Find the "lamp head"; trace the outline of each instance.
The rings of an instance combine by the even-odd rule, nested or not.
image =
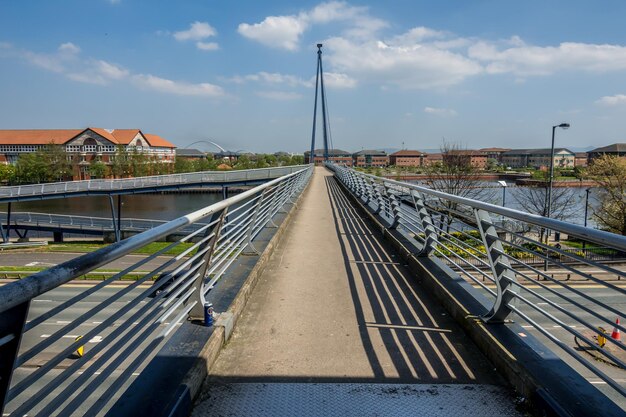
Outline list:
[[[570,125],[569,123],[561,123],[561,124],[557,126],[563,129],[567,129],[571,126]]]

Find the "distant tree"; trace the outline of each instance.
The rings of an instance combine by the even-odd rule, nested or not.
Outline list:
[[[549,171],[538,171],[543,175],[537,175],[538,185],[519,187],[514,195],[515,199],[524,211],[542,216],[547,217],[548,213],[548,188]],[[576,199],[574,191],[569,187],[553,187],[551,195],[552,200],[550,217],[554,219],[563,220],[569,219],[577,211]],[[547,237],[545,234],[546,230],[542,228],[538,231],[540,236],[540,241]],[[531,232],[531,228],[524,229],[520,232]]]
[[[272,166],[275,166],[276,162],[276,158],[272,155],[259,154],[256,158],[256,161],[254,161],[254,168],[266,168]],[[272,165],[271,161],[275,163]]]
[[[149,163],[151,171],[149,175],[163,175],[168,174],[172,172],[173,164],[157,159],[156,159]]]
[[[189,158],[176,157],[175,159],[174,168],[174,172],[177,173],[184,173],[193,172],[194,170],[193,162],[188,159]]]
[[[0,182],[7,183],[11,183],[14,181],[15,177],[15,171],[16,173],[15,166],[14,166],[10,164],[0,164]]]
[[[130,175],[134,177],[139,177],[148,175],[150,170],[149,163],[149,159],[145,153],[141,152],[135,149],[129,155]]]
[[[92,179],[102,178],[106,177],[108,172],[108,168],[106,164],[99,160],[94,160],[90,165],[89,170],[89,174]]]
[[[599,185],[599,192],[598,199],[600,204],[593,213],[593,217],[598,223],[609,231],[617,234],[626,235],[626,158],[620,158],[608,155],[604,155],[592,161],[594,162],[587,168],[587,175]]]
[[[46,181],[62,181],[72,177],[72,167],[68,159],[68,155],[63,146],[50,143],[38,152],[43,152],[42,158],[46,165],[47,170],[46,177]]]
[[[300,165],[304,164],[304,156],[302,155],[292,155],[290,165]]]
[[[249,156],[244,154],[239,156],[235,164],[234,163],[234,168],[239,170],[244,169],[249,169],[253,168],[253,164]]]
[[[16,175],[16,182],[23,184],[45,182],[48,176],[48,170],[43,152],[38,151],[36,152],[20,154],[15,165]]]
[[[130,155],[125,146],[121,145],[117,147],[115,155],[113,155],[111,163],[111,171],[114,177],[118,178],[122,178],[127,177],[131,175],[130,159]]]
[[[497,159],[493,158],[488,158],[487,161],[486,170],[489,171],[495,171],[499,169],[500,167],[499,163],[498,163]]]
[[[458,144],[444,142],[441,147],[441,151],[443,158],[441,162],[424,167],[424,171],[428,178],[427,185],[436,190],[461,197],[486,201],[492,201],[494,198],[494,190],[486,185],[489,185],[481,179],[478,169],[471,164],[471,159],[467,154],[465,149],[461,148]],[[458,203],[445,199],[439,199],[440,211],[451,215],[441,217],[440,226],[442,230],[445,226],[447,233],[454,219],[454,213],[458,208]]]

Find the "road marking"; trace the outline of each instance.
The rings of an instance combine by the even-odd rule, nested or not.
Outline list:
[[[52,300],[40,299],[34,299],[31,301],[36,302],[52,302]]]
[[[56,266],[56,264],[55,263],[51,263],[34,261],[26,264],[24,266],[28,267],[41,266]]]
[[[608,384],[604,381],[590,381],[591,384]]]
[[[56,323],[59,324],[68,324],[72,322],[70,321],[69,321],[57,320]]]
[[[525,328],[533,328],[533,326],[531,325],[523,325],[520,327]]]
[[[98,335],[87,341],[90,343],[98,343],[102,341],[103,339],[103,337]],[[65,335],[61,337],[64,338],[74,338],[74,339],[78,337],[78,335]],[[51,336],[52,335],[47,334],[43,334],[39,337],[43,338],[47,338]]]
[[[104,322],[98,321],[92,321],[92,324],[101,324]]]

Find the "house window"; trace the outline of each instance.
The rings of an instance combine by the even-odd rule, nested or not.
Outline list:
[[[95,153],[97,149],[97,142],[94,138],[88,138],[83,141],[83,150],[84,152]]]

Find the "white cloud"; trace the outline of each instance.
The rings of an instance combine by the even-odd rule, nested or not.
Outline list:
[[[302,95],[298,93],[293,92],[275,91],[262,91],[255,93],[259,96],[265,98],[274,100],[285,101],[301,99]]]
[[[175,32],[173,36],[176,40],[181,41],[185,41],[189,40],[200,41],[209,37],[215,36],[217,32],[209,23],[196,21],[191,24],[189,29],[184,31]]]
[[[373,41],[360,42],[340,37],[326,40],[329,49],[328,58],[332,69],[347,73],[357,78],[409,89],[414,88],[422,89],[444,87],[456,84],[471,76],[479,74],[483,71],[481,65],[460,53],[438,48],[432,44],[424,43],[412,43],[397,37],[393,42]]]
[[[352,88],[356,87],[357,81],[346,74],[340,73],[328,72],[324,72],[324,83],[325,87],[336,88]],[[310,84],[314,86],[315,78],[314,76],[311,80]]]
[[[456,111],[452,109],[440,108],[429,107],[425,107],[424,110],[425,113],[438,116],[445,117],[453,117],[457,115]]]
[[[132,77],[133,81],[139,86],[145,89],[178,95],[187,96],[197,96],[216,97],[223,96],[224,92],[222,88],[216,85],[208,83],[199,83],[195,84],[179,81],[175,81],[159,77],[149,74],[137,74]]]
[[[306,24],[293,16],[269,16],[261,22],[252,25],[243,23],[238,26],[238,32],[242,35],[250,39],[255,40],[267,46],[291,50],[296,50],[298,46],[298,42],[300,35],[306,30]]]
[[[117,65],[101,60],[91,60],[81,70],[80,72],[71,72],[67,73],[67,77],[75,81],[94,84],[105,85],[114,80],[121,80],[129,76],[129,71]]]
[[[568,42],[561,43],[557,46],[539,46],[527,45],[516,36],[511,42],[515,45],[511,47],[500,48],[497,43],[484,41],[480,41],[471,46],[468,51],[468,56],[485,64],[486,71],[491,74],[511,73],[520,76],[542,76],[549,75],[562,71],[581,71],[597,73],[626,70],[626,46],[602,44],[591,44]]]
[[[219,50],[219,46],[217,43],[213,42],[202,42],[198,41],[197,43],[196,41],[196,47],[201,50],[210,51],[212,51]]]
[[[606,96],[602,97],[598,100],[595,103],[599,105],[608,106],[616,106],[626,104],[626,95],[622,94],[616,94],[618,95],[610,96]]]
[[[325,24],[337,21],[343,21],[349,26],[345,33],[354,38],[368,37],[375,32],[388,25],[385,21],[368,16],[368,8],[351,6],[344,2],[331,1],[331,2],[322,3],[307,11],[303,11],[297,15],[269,16],[259,23],[250,24],[242,22],[238,27],[238,32],[243,36],[268,46],[291,51],[297,50],[302,34],[316,24]]]
[[[287,74],[263,72],[257,72],[259,73],[242,76],[236,76],[227,80],[238,84],[242,84],[248,82],[257,82],[269,84],[281,84],[293,87],[300,86],[308,86],[312,85],[310,81],[306,81],[296,76]]]
[[[58,51],[61,53],[72,55],[76,55],[77,54],[81,51],[79,47],[74,44],[70,42],[66,42],[68,43],[64,43],[59,46]]]
[[[255,82],[273,85],[285,85],[291,87],[303,87],[310,88],[315,86],[315,77],[306,80],[296,76],[287,74],[263,72],[257,72],[259,73],[233,77],[227,80],[239,84],[243,84],[249,82]],[[326,87],[333,88],[352,88],[357,85],[357,81],[347,75],[342,73],[324,72],[324,82]]]
[[[61,74],[71,80],[83,83],[102,85],[107,85],[112,82],[129,81],[142,88],[171,94],[193,96],[216,97],[225,95],[224,90],[219,86],[208,83],[189,83],[182,81],[174,81],[149,74],[134,74],[122,66],[104,60],[80,57],[80,47],[68,42],[59,46],[56,53],[48,54],[36,53],[31,51],[15,49],[9,44],[2,45],[2,49],[7,51],[7,57],[15,57],[23,59],[31,64],[55,73]]]
[[[182,31],[174,32],[173,37],[180,42],[189,41],[196,41],[195,44],[196,48],[205,51],[214,51],[219,49],[219,45],[215,42],[205,42],[206,39],[217,35],[217,31],[209,23],[196,21],[191,24],[189,29]]]

